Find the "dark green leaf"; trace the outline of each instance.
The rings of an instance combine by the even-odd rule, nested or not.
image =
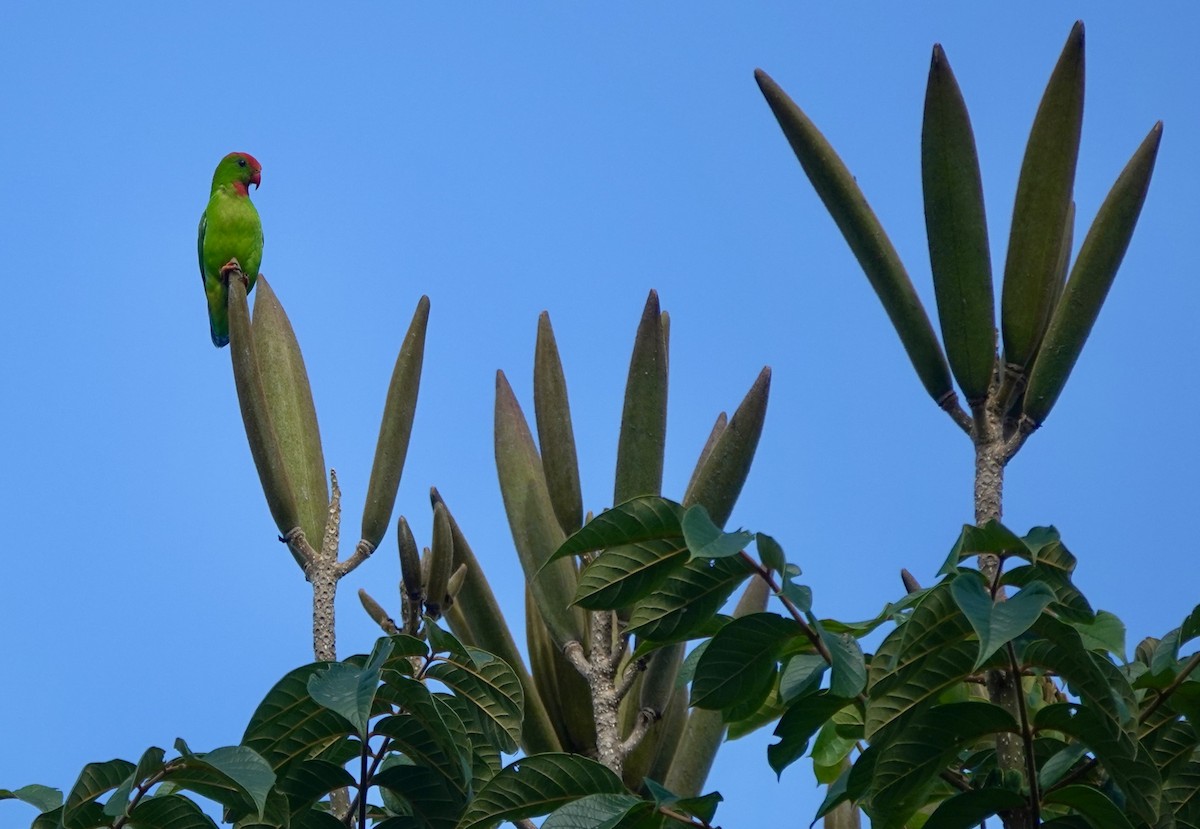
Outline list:
[[[457,661],[469,661],[470,657],[467,650],[453,634],[441,628],[431,619],[425,616],[425,631],[429,638],[430,648],[433,653],[448,653],[453,655]]]
[[[798,697],[814,690],[819,686],[821,678],[830,665],[819,654],[798,654],[789,658],[781,673],[780,682],[780,695],[784,702],[791,702]]]
[[[365,737],[374,699],[379,686],[382,667],[390,655],[394,646],[390,638],[382,638],[377,641],[368,660],[361,669],[345,662],[331,664],[326,669],[311,676],[307,684],[308,692],[318,704],[338,713],[353,725],[360,736]]]
[[[84,766],[77,780],[67,795],[63,805],[63,824],[66,829],[73,829],[90,820],[87,816],[91,811],[90,804],[102,795],[116,788],[136,770],[135,765],[125,760],[116,759],[104,762],[90,763]]]
[[[1082,814],[1095,829],[1133,829],[1133,825],[1126,816],[1123,810],[1101,791],[1090,785],[1075,784],[1063,787],[1050,792],[1043,797],[1043,802],[1068,806]]]
[[[1016,792],[1000,788],[991,788],[960,793],[942,802],[924,824],[923,829],[970,829],[979,825],[987,818],[1001,811],[1019,808],[1025,805],[1025,798]]]
[[[550,814],[541,825],[541,829],[613,829],[633,809],[642,805],[651,805],[630,794],[593,794],[565,804]]]
[[[1116,655],[1125,660],[1125,647],[1126,629],[1124,624],[1115,614],[1102,610],[1096,612],[1094,619],[1090,622],[1076,622],[1071,619],[1070,623],[1078,631],[1085,646],[1090,650],[1096,650]]]
[[[167,794],[145,798],[131,811],[129,825],[138,829],[215,829],[216,824],[192,800],[177,794]]]
[[[568,538],[550,557],[547,563],[562,557],[577,555],[612,547],[644,541],[682,536],[681,521],[684,510],[680,504],[657,496],[644,495],[634,498],[599,514]]]
[[[710,518],[706,508],[700,503],[687,508],[681,523],[685,541],[692,559],[713,559],[733,556],[744,550],[755,539],[753,534],[743,530],[730,533],[723,532]]]
[[[670,539],[655,539],[606,549],[582,571],[575,597],[575,604],[590,610],[613,609],[627,607],[655,591],[677,567],[688,559],[687,549],[680,537]]]
[[[709,620],[719,610],[735,589],[751,572],[748,564],[738,556],[710,561],[702,560],[691,561],[671,573],[658,590],[651,594],[636,607],[629,621],[628,632],[652,640],[665,640],[683,635]]]
[[[818,625],[821,638],[832,657],[830,685],[830,692],[835,695],[849,698],[857,696],[866,687],[867,671],[864,655],[861,647],[855,638],[847,633],[836,634],[827,632],[822,626]]]
[[[1153,826],[1158,818],[1162,781],[1158,771],[1145,748],[1139,745],[1133,736],[1119,727],[1112,719],[1099,712],[1095,706],[1081,706],[1070,703],[1051,704],[1035,713],[1034,725],[1039,731],[1048,729],[1059,731],[1083,742],[1092,750],[1124,794],[1129,810]]]
[[[499,728],[498,735],[503,737],[502,751],[514,752],[520,738],[524,707],[524,691],[513,669],[501,659],[487,652],[470,648],[471,663],[441,662],[431,665],[426,673],[428,677],[439,680],[476,706],[479,715]]]
[[[801,631],[796,622],[773,613],[756,613],[733,620],[713,637],[698,664],[692,686],[691,704],[697,707],[718,710],[730,707],[745,697],[764,696],[775,675],[780,652],[785,644]]]
[[[625,788],[620,779],[604,766],[592,760],[577,755],[561,754],[540,754],[524,758],[507,766],[482,788],[463,814],[458,824],[458,829],[490,829],[502,821],[533,817],[546,814],[569,802],[591,794],[625,794]]]
[[[1052,591],[1041,582],[1034,582],[1003,602],[995,602],[984,587],[981,577],[965,573],[953,580],[950,591],[980,639],[980,650],[973,669],[978,669],[1001,647],[1027,631],[1054,597]]]
[[[0,800],[9,799],[17,799],[32,805],[41,812],[49,812],[63,806],[63,795],[61,790],[38,784],[30,784],[14,790],[0,789]]]
[[[1014,555],[1028,559],[1032,555],[1023,540],[1010,530],[993,518],[982,526],[964,525],[962,530],[939,574],[949,575],[954,573],[962,559],[981,554],[991,554],[1003,557]]]
[[[279,780],[278,788],[287,798],[292,816],[309,809],[324,796],[335,789],[353,786],[356,782],[346,769],[325,760],[314,759],[294,763],[287,776]]]
[[[375,724],[373,732],[392,738],[393,745],[417,764],[427,766],[442,774],[464,799],[469,796],[471,772],[471,745],[464,726],[453,711],[439,704],[422,683],[407,679],[393,684],[405,713],[400,715],[385,717]]]
[[[372,779],[372,784],[384,789],[407,804],[415,821],[409,826],[416,829],[453,829],[462,811],[463,801],[446,783],[445,778],[427,767],[402,764],[397,764],[381,770]]]
[[[851,771],[847,769],[832,783],[828,785],[826,795],[814,816],[813,823],[814,823],[838,805],[849,800],[849,796],[847,792],[847,785]]]
[[[835,696],[826,691],[801,698],[792,703],[781,719],[774,732],[774,736],[779,737],[781,741],[768,746],[768,762],[779,778],[784,769],[804,755],[809,741],[822,725],[841,709],[852,704],[851,700]]]
[[[787,562],[783,549],[775,539],[770,536],[760,532],[755,535],[755,543],[760,559],[765,566],[778,573],[783,574],[787,566]]]

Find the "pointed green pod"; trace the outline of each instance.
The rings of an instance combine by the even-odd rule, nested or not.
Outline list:
[[[1084,30],[1081,22],[1075,23],[1047,85],[1031,129],[1017,185],[1002,289],[1001,320],[1005,363],[1024,369],[1028,368],[1053,313],[1053,301],[1057,290],[1058,264],[1072,196],[1082,121],[1084,89]]]
[[[963,97],[941,45],[934,45],[926,93],[921,148],[923,192],[930,261],[944,345],[951,369],[970,406],[975,407],[985,400],[996,360],[996,344],[993,285],[980,170],[972,127]]]
[[[271,514],[282,536],[301,526],[297,502],[277,436],[270,418],[270,411],[259,368],[245,287],[238,273],[229,279],[228,312],[230,329],[231,357],[236,390],[249,445]],[[297,557],[297,561],[303,568],[306,564]],[[314,542],[320,546],[320,538]]]
[[[401,573],[402,578],[401,587],[408,600],[415,605],[421,603],[423,599],[424,587],[422,580],[420,554],[414,537],[404,516],[400,516],[397,523],[397,539]]]
[[[1129,244],[1147,192],[1162,134],[1162,125],[1160,121],[1154,126],[1133,155],[1102,204],[1086,236],[1032,371],[1025,395],[1024,414],[1037,425],[1042,423],[1058,398],[1092,328]]]
[[[427,614],[435,619],[439,618],[446,601],[449,590],[449,582],[453,567],[454,554],[451,531],[448,517],[444,505],[434,505],[432,541],[430,551],[430,571],[426,589],[425,609]]]
[[[928,317],[894,248],[850,172],[825,138],[803,112],[765,72],[756,69],[755,78],[806,174],[855,255],[893,324],[912,363],[928,393],[941,406],[954,396],[948,365]]]
[[[714,445],[727,426],[728,420],[726,413],[720,412],[705,443],[685,489],[685,494],[691,492],[695,486],[697,476],[702,468]]]
[[[446,616],[453,632],[459,636],[460,629],[466,631],[476,646],[498,656],[510,665],[516,673],[524,689],[525,705],[521,745],[527,754],[563,751],[550,722],[547,712],[482,568],[463,532],[437,489],[431,487],[430,498],[435,508],[442,504],[449,521],[453,543],[455,567],[466,567],[464,579],[451,612]],[[465,623],[465,628],[454,627],[459,620]]]
[[[318,549],[322,543],[329,507],[328,481],[315,409],[308,376],[295,333],[283,308],[266,279],[260,275],[254,305],[252,328],[254,335],[256,357],[272,424],[276,434],[300,515],[300,525],[311,545]]]
[[[375,549],[382,539],[390,520],[408,447],[417,402],[430,304],[428,297],[421,296],[397,358],[389,386],[364,507],[361,538]]]
[[[566,538],[553,510],[540,458],[526,420],[503,373],[497,371],[495,415],[495,456],[502,495],[516,550],[539,610],[556,645],[560,650],[570,641],[581,641],[584,628],[582,611],[571,606],[576,589],[577,575],[571,560],[564,558],[543,566]]]
[[[543,468],[555,513],[564,532],[569,535],[582,527],[583,506],[577,456],[564,373],[548,312],[543,312],[539,318],[535,352],[534,381],[534,409]]]
[[[664,462],[668,383],[666,342],[657,292],[650,290],[637,331],[627,379],[617,456],[613,503],[617,505],[638,495],[660,495]]]
[[[706,507],[713,522],[722,527],[727,521],[748,475],[762,430],[769,396],[771,369],[765,366],[728,423],[718,436],[697,470],[682,502],[686,506],[701,504]]]

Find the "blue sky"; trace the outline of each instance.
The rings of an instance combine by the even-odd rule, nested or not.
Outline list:
[[[1194,322],[1200,303],[1193,244],[1200,177],[1195,6],[1185,3],[868,4],[355,4],[347,12],[310,4],[4,4],[0,150],[8,165],[0,202],[7,324],[1,329],[7,561],[0,585],[0,638],[5,656],[0,717],[0,787],[36,782],[68,787],[83,764],[185,739],[198,750],[236,742],[254,707],[278,676],[311,658],[308,585],[277,541],[244,439],[226,352],[210,345],[193,239],[216,160],[235,148],[262,161],[263,269],[287,310],[306,354],[328,461],[340,473],[348,528],[357,527],[390,367],[418,297],[433,301],[420,404],[397,507],[428,541],[428,486],[438,486],[482,559],[506,608],[519,613],[522,597],[492,460],[493,372],[504,369],[528,412],[537,314],[549,309],[565,364],[589,509],[609,506],[624,378],[639,311],[652,286],[673,318],[666,494],[680,494],[715,414],[734,407],[764,364],[774,369],[769,415],[756,463],[731,523],[772,533],[802,567],[822,615],[863,619],[900,594],[901,566],[930,582],[971,509],[970,444],[926,396],[853,258],[803,176],[751,77],[762,66],[805,108],[854,172],[932,311],[920,187],[920,119],[931,44],[942,42],[968,101],[979,146],[994,260],[999,273],[1024,141],[1044,84],[1074,19],[1087,22],[1087,99],[1077,185],[1076,245],[1125,160],[1158,118],[1165,135],[1142,220],[1106,307],[1056,410],[1009,468],[1005,520],[1018,530],[1053,522],[1081,561],[1077,579],[1095,603],[1124,617],[1132,644],[1174,627],[1198,600],[1190,524],[1198,493]],[[805,761],[774,782],[761,733],[725,747],[709,784],[727,797],[718,818],[728,827],[781,818],[805,825],[819,800]],[[398,567],[391,533],[375,557],[341,583],[338,607],[339,654],[367,651],[376,634],[354,597],[359,586],[395,607]],[[5,824],[33,817],[19,805],[3,804]]]

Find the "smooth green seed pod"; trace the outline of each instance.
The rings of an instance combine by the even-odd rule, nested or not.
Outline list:
[[[453,606],[458,594],[466,580],[467,568],[465,564],[460,564],[451,574],[447,586],[447,593],[443,609],[443,611]]]
[[[664,718],[675,693],[675,680],[684,656],[685,643],[675,643],[656,650],[648,657],[646,665],[634,688],[623,702],[621,711],[623,728],[627,731],[632,728],[640,711],[649,710],[654,713],[655,720],[641,742],[626,759],[622,775],[626,785],[635,790],[640,787],[659,751],[664,734]]]
[[[582,525],[583,508],[578,463],[565,378],[559,353],[548,313],[544,311],[539,318],[536,343],[533,387],[534,391],[535,416],[543,469],[553,507],[560,525],[566,534],[575,533]]]
[[[564,750],[574,753],[594,756],[596,751],[596,734],[590,690],[586,681],[578,671],[554,645],[549,633],[539,614],[530,589],[525,588],[526,637],[533,679],[539,697],[544,704],[556,735]]]
[[[822,134],[785,92],[763,70],[755,70],[755,78],[808,178],[855,255],[893,324],[912,363],[928,393],[942,407],[955,397],[948,365],[929,319],[893,246],[848,169]]]
[[[703,467],[717,440],[724,431],[728,423],[728,418],[725,412],[720,412],[703,447],[685,489],[685,497],[695,489],[697,476]]]
[[[301,527],[312,546],[319,547],[323,539],[330,501],[327,475],[313,398],[305,365],[294,331],[282,306],[265,277],[259,276],[252,323],[257,362],[272,425],[279,442],[282,457],[296,501]]]
[[[456,567],[466,567],[465,578],[447,620],[456,636],[465,641],[469,638],[476,646],[495,654],[508,663],[517,674],[524,690],[525,706],[521,746],[527,754],[562,751],[563,747],[558,740],[542,699],[537,690],[484,572],[460,527],[436,488],[430,488],[430,498],[433,505],[443,504],[451,526]]]
[[[618,504],[640,495],[661,495],[665,448],[668,381],[666,343],[657,291],[650,290],[637,331],[627,379],[617,456],[613,503]]]
[[[986,398],[996,360],[996,340],[991,266],[980,170],[973,132],[963,96],[941,45],[934,45],[926,93],[921,148],[923,191],[929,252],[940,325],[950,367],[970,406],[976,407]]]
[[[698,796],[706,780],[716,753],[724,738],[726,727],[720,711],[693,708],[671,761],[665,784],[670,791],[682,797]],[[766,581],[753,577],[748,583],[734,611],[734,616],[738,618],[765,610],[769,594]]]
[[[1058,264],[1072,195],[1081,133],[1084,91],[1084,30],[1081,21],[1074,26],[1047,85],[1032,126],[1017,186],[1002,288],[1001,319],[1005,363],[1027,370],[1053,314],[1058,278]]]
[[[712,520],[722,527],[729,517],[748,475],[763,427],[769,395],[771,372],[770,367],[764,367],[728,423],[718,436],[693,475],[693,481],[683,499],[684,506],[700,504],[706,507]]]
[[[687,690],[681,687],[673,693],[662,719],[655,727],[657,749],[652,763],[645,776],[655,780],[666,780],[688,720]]]
[[[257,359],[246,291],[239,271],[230,276],[228,292],[228,313],[230,329],[230,351],[236,390],[249,445],[272,517],[282,536],[301,526],[295,494],[287,473],[287,467],[274,429]],[[306,563],[297,556],[297,563],[304,567]],[[309,541],[320,546],[320,538]]]
[[[526,420],[503,373],[497,371],[495,418],[495,456],[502,495],[516,550],[537,605],[557,648],[562,649],[569,641],[581,641],[584,624],[582,611],[571,606],[577,585],[577,574],[570,560],[563,558],[544,566],[566,537],[554,513],[539,456]]]
[[[390,520],[407,452],[417,402],[430,306],[428,297],[421,296],[397,358],[389,386],[364,507],[361,538],[375,549],[382,539]]]
[[[402,579],[401,584],[402,591],[414,605],[419,605],[423,600],[423,581],[421,567],[421,559],[414,536],[404,516],[400,516],[397,523],[397,539]]]
[[[1130,242],[1147,192],[1162,134],[1162,125],[1159,121],[1154,126],[1130,159],[1102,204],[1086,236],[1031,374],[1025,394],[1024,415],[1039,426],[1045,420],[1061,392],[1090,333]]]
[[[429,575],[426,584],[426,593],[425,608],[428,615],[435,619],[440,617],[448,591],[449,581],[453,566],[453,551],[451,531],[447,514],[444,506],[438,505],[434,507],[433,532],[430,556]]]

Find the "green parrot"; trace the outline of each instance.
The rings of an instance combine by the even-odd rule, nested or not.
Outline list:
[[[248,196],[248,185],[260,186],[261,166],[255,158],[247,153],[233,152],[223,158],[214,173],[210,198],[199,223],[198,240],[199,264],[207,300],[211,338],[217,348],[228,345],[227,281],[222,278],[221,271],[232,260],[236,259],[246,279],[247,292],[253,289],[260,268],[263,246],[263,235],[259,214]]]

